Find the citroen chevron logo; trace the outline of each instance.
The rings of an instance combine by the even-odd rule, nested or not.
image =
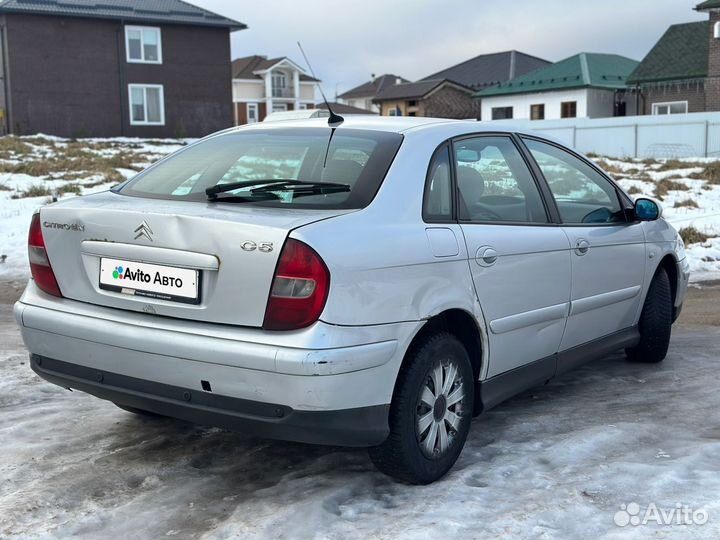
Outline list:
[[[134,231],[136,234],[135,238],[136,240],[142,237],[144,237],[150,241],[153,241],[152,237],[153,231],[146,221],[143,221]]]

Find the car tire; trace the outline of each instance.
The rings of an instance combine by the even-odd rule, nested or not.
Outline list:
[[[413,484],[428,484],[444,476],[453,466],[460,454],[467,438],[472,418],[474,391],[474,376],[467,350],[457,338],[448,332],[442,331],[423,338],[409,350],[404,365],[399,374],[389,415],[390,435],[381,445],[369,449],[370,458],[380,471],[396,479]]]
[[[152,418],[163,418],[164,416],[153,412],[128,406],[113,402],[119,408],[136,415],[141,416]]]
[[[665,269],[660,268],[656,273],[650,286],[642,311],[638,327],[640,335],[640,342],[634,347],[626,350],[628,358],[634,361],[649,363],[660,363],[666,356],[669,346],[672,324],[672,291],[669,278]]]

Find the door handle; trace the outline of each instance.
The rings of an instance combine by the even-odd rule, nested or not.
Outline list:
[[[488,267],[494,265],[498,259],[498,255],[495,249],[491,247],[487,246],[482,246],[477,250],[476,254],[475,259],[478,265]]]
[[[590,245],[588,241],[584,239],[580,239],[576,242],[575,249],[576,250],[574,250],[577,255],[582,256],[586,254],[589,250],[590,249]]]

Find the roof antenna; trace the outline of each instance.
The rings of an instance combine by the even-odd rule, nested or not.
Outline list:
[[[316,80],[316,84],[320,92],[323,99],[324,103],[328,110],[330,114],[328,120],[328,124],[332,127],[336,127],[344,122],[344,118],[341,116],[334,113],[325,95],[305,52],[300,42],[298,40],[297,44],[306,63],[312,75]]]

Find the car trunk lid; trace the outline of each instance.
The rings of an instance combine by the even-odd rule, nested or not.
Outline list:
[[[41,222],[49,259],[64,297],[93,304],[172,317],[218,323],[261,327],[278,258],[289,232],[298,227],[346,213],[350,210],[331,210],[272,208],[239,204],[221,204],[149,199],[106,193],[76,198],[42,208]],[[182,287],[173,289],[168,279],[180,279]],[[149,275],[147,283],[142,280],[143,275]]]

